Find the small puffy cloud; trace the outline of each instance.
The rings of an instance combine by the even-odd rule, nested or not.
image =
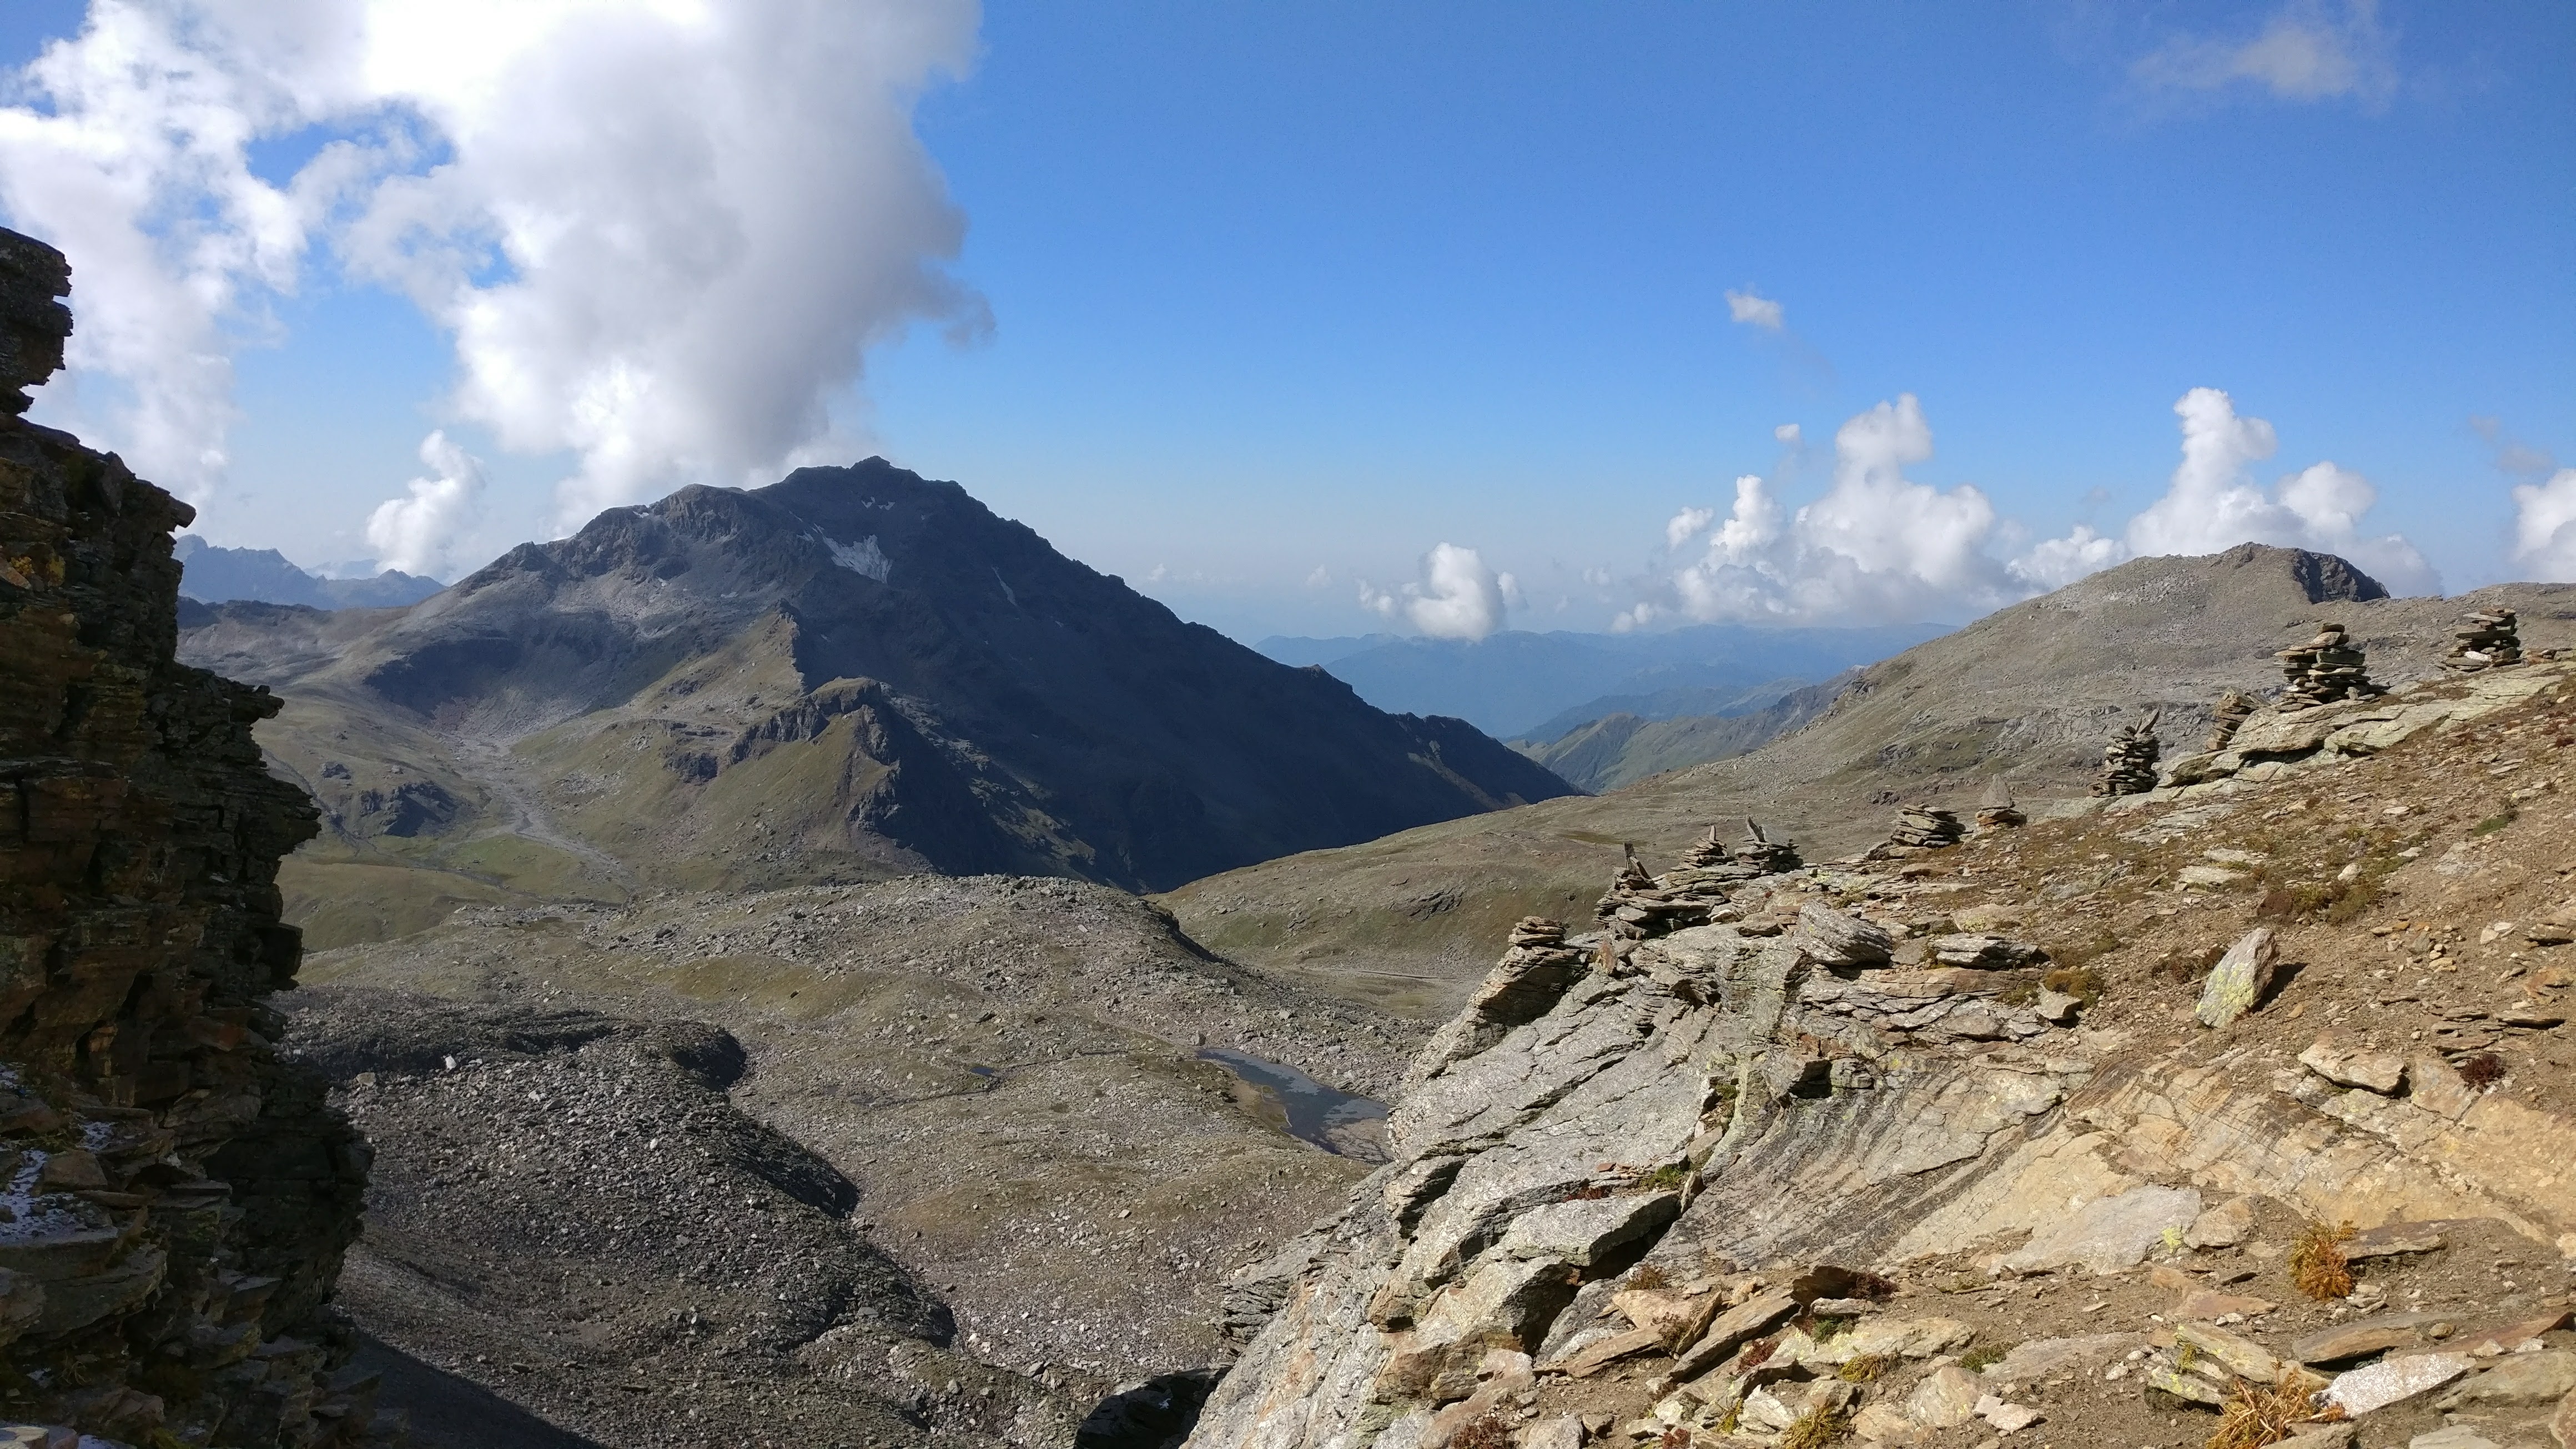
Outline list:
[[[1332,574],[1328,566],[1320,564],[1305,579],[1306,587],[1312,589],[1328,587],[1332,580]]]
[[[1713,508],[1684,506],[1667,523],[1665,532],[1667,549],[1677,550],[1709,526],[1716,516]]]
[[[1857,415],[1836,432],[1833,484],[1822,497],[1792,512],[1771,480],[1753,474],[1736,479],[1733,503],[1722,519],[1712,510],[1688,509],[1676,523],[1706,512],[1690,536],[1706,535],[1703,551],[1659,581],[1612,625],[1626,631],[1668,619],[1846,621],[1911,619],[1991,608],[2016,593],[2012,578],[1984,549],[1997,524],[1992,505],[1974,486],[1940,490],[1907,479],[1904,469],[1931,457],[1932,435],[1917,398],[1907,395]]]
[[[2517,510],[2514,557],[2519,566],[2530,571],[2535,580],[2554,582],[2576,582],[2576,468],[2562,468],[2544,482],[2515,486],[2513,495]]]
[[[1435,546],[1422,560],[1422,579],[1394,591],[1380,590],[1363,581],[1359,586],[1360,604],[1391,619],[1401,619],[1430,637],[1479,640],[1503,628],[1510,608],[1521,600],[1519,586],[1513,574],[1492,571],[1476,551],[1444,542]]]
[[[443,431],[434,431],[421,443],[419,454],[432,476],[409,481],[407,497],[386,500],[373,511],[365,527],[366,537],[383,567],[446,579],[460,561],[458,552],[479,515],[485,481],[480,463],[446,437]]]
[[[1785,447],[1796,447],[1803,442],[1802,428],[1798,423],[1792,422],[1777,426],[1773,431],[1774,439]]]
[[[2180,36],[2134,63],[2131,76],[2151,91],[2221,92],[2242,86],[2258,89],[2277,99],[2306,102],[2348,97],[2371,103],[2383,101],[2397,88],[2392,39],[2379,22],[2375,0],[2294,0],[2270,16],[2256,33],[2231,37]]]
[[[1772,332],[1780,332],[1786,323],[1782,303],[1748,291],[1727,290],[1724,295],[1733,322]]]

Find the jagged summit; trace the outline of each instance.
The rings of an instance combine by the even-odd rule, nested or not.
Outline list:
[[[468,877],[439,887],[454,899],[493,899],[497,888],[618,894],[640,883],[734,885],[874,877],[909,869],[1062,873],[1128,886],[1164,887],[1217,869],[1571,792],[1561,780],[1459,721],[1381,713],[1325,673],[1279,666],[1056,551],[1028,527],[996,516],[955,483],[930,480],[876,458],[846,468],[807,468],[755,491],[689,487],[656,503],[607,511],[568,539],[519,546],[435,598],[371,623],[258,607],[216,609],[190,635],[191,658],[277,686],[292,702],[269,747],[323,799],[337,847],[351,861],[396,857]],[[508,860],[471,843],[508,836]]]

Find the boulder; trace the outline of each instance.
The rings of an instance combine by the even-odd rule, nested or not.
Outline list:
[[[2467,1409],[2540,1406],[2555,1403],[2576,1391],[2576,1354],[2563,1351],[2506,1354],[2494,1367],[2467,1379],[2439,1400],[2436,1406],[2446,1412]]]
[[[2358,1417],[2439,1389],[2466,1374],[2474,1364],[2466,1356],[2452,1353],[2422,1353],[2396,1356],[2338,1375],[2323,1392],[2325,1402],[2344,1411],[2349,1416]]]
[[[2405,1080],[2408,1060],[2394,1052],[2376,1051],[2329,1039],[2319,1039],[2300,1054],[2298,1060],[2316,1074],[2337,1085],[2371,1091],[2383,1096],[2394,1095]]]
[[[1973,1417],[1976,1406],[1985,1391],[1976,1375],[1956,1366],[1944,1366],[1933,1371],[1918,1384],[1906,1400],[1906,1413],[1916,1422],[1930,1429],[1948,1429],[1964,1425]]]
[[[1871,921],[1812,902],[1801,910],[1792,940],[1802,955],[1815,963],[1829,967],[1869,967],[1887,964],[1892,957],[1895,942],[1887,929]]]
[[[2304,1364],[2325,1365],[2344,1363],[2401,1348],[2419,1346],[2423,1341],[2423,1330],[2444,1319],[2439,1313],[2409,1312],[2374,1317],[2321,1330],[2296,1340],[2290,1347],[2291,1356]]]
[[[2203,1212],[2185,1232],[2184,1239],[2187,1246],[2200,1249],[2235,1246],[2245,1241],[2253,1230],[2253,1198],[2240,1197]]]
[[[2235,942],[2207,976],[2196,1012],[2197,1019],[2206,1027],[2220,1030],[2259,1004],[2271,986],[2277,966],[2278,948],[2271,928],[2256,928]]]
[[[1594,1266],[1606,1255],[1660,1230],[1678,1214],[1681,1199],[1677,1192],[1665,1191],[1562,1202],[1536,1208],[1516,1218],[1502,1239],[1497,1251],[1508,1257],[1551,1260],[1580,1267]]]

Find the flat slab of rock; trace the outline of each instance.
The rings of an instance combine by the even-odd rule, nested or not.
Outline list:
[[[1737,1347],[1795,1314],[1801,1306],[1793,1294],[1784,1289],[1763,1293],[1724,1312],[1712,1321],[1696,1344],[1689,1346],[1674,1370],[1675,1379],[1688,1379],[1706,1371],[1734,1352]]]
[[[2245,1317],[2255,1317],[2273,1312],[2277,1305],[2267,1300],[2243,1295],[2233,1295],[2202,1288],[2189,1293],[2173,1307],[2169,1316],[2173,1318],[2210,1321],[2233,1314]]]
[[[2097,1274],[2108,1274],[2137,1265],[2170,1231],[2179,1235],[2199,1217],[2203,1204],[2199,1193],[2194,1189],[2144,1186],[2114,1196],[2094,1200],[2002,1260],[2005,1266],[2023,1272],[2081,1264]]]
[[[2508,1353],[2486,1371],[2468,1378],[2438,1401],[2437,1407],[2446,1412],[2466,1408],[2532,1407],[2554,1404],[2576,1392],[2576,1352],[2548,1351],[2533,1353]]]
[[[2001,1360],[1982,1370],[1984,1380],[1991,1385],[2008,1386],[2034,1382],[2074,1365],[2105,1362],[2145,1343],[2144,1335],[2133,1333],[2113,1333],[2037,1339],[2018,1344]]]
[[[2401,1348],[2417,1347],[2422,1343],[2422,1330],[2444,1317],[2436,1313],[2410,1312],[2374,1317],[2322,1330],[2293,1342],[2291,1356],[2308,1365],[2328,1365],[2342,1363]]]
[[[2204,1212],[2185,1233],[2185,1244],[2195,1248],[2237,1246],[2251,1235],[2254,1224],[2253,1201],[2252,1197],[2240,1197]]]
[[[2500,1445],[2467,1424],[2457,1424],[2413,1436],[2408,1442],[2408,1449],[2503,1449]]]
[[[2444,1346],[2448,1350],[2481,1357],[2501,1353],[2514,1353],[2551,1331],[2566,1326],[2570,1317],[2567,1311],[2560,1311],[2504,1325],[2476,1329],[2462,1334]]]
[[[1504,1256],[1527,1259],[1548,1259],[1577,1266],[1591,1266],[1605,1255],[1663,1227],[1679,1212],[1679,1193],[1667,1191],[1562,1202],[1535,1208],[1515,1219],[1498,1246]]]
[[[2561,1449],[2576,1449],[2576,1393],[2571,1393],[2556,1409],[2548,1423],[2553,1437]]]
[[[2223,1365],[2231,1374],[2260,1384],[2271,1385],[2280,1378],[2284,1365],[2272,1352],[2259,1343],[2210,1324],[2184,1323],[2176,1326],[2174,1332],[2177,1344],[2187,1346],[2199,1356]]]
[[[2434,1391],[2467,1374],[2474,1362],[2464,1355],[2445,1353],[2399,1355],[2337,1376],[2324,1392],[2326,1401],[2343,1409],[2347,1415],[2357,1417]]]
[[[1802,908],[1792,942],[1811,960],[1826,966],[1863,967],[1885,965],[1893,958],[1894,941],[1891,933],[1877,923],[1812,902]]]
[[[2321,1039],[2302,1052],[2297,1060],[2318,1075],[2337,1085],[2366,1090],[2382,1095],[2394,1095],[2405,1080],[2408,1061],[2394,1052],[2376,1051],[2354,1045]]]
[[[2207,976],[2195,1015],[2204,1027],[2222,1029],[2258,1005],[2270,987],[2277,969],[2278,947],[2271,928],[2255,928],[2233,944]]]
[[[2350,1261],[2436,1251],[2445,1246],[2441,1222],[2403,1222],[2388,1224],[2362,1232],[2342,1245],[2346,1258]]]
[[[1636,1328],[1607,1338],[1596,1340],[1565,1359],[1545,1367],[1575,1378],[1586,1378],[1626,1359],[1665,1350],[1665,1336],[1655,1328]]]

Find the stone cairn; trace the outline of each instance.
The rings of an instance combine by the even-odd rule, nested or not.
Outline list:
[[[1892,846],[1913,849],[1941,849],[1956,845],[1964,835],[1964,827],[1954,812],[1921,806],[1910,806],[1901,812],[1888,844]]]
[[[2226,750],[2243,723],[2259,708],[2259,701],[2253,696],[2240,690],[2229,690],[2213,707],[2211,733],[2205,746],[2205,752],[2213,754]]]
[[[1728,889],[1767,876],[1801,868],[1794,844],[1770,839],[1755,821],[1746,820],[1747,840],[1730,849],[1715,826],[1685,852],[1682,862],[1660,876],[1649,875],[1630,844],[1624,864],[1595,909],[1613,955],[1617,954],[1617,943],[1651,938],[1692,926],[1708,924],[1729,906]]]
[[[2027,823],[2027,816],[2017,808],[2011,792],[1999,776],[1980,800],[1973,817],[1976,828],[1981,831],[2022,826]]]
[[[2515,611],[2508,608],[2472,612],[2465,616],[2454,636],[2455,641],[2444,661],[2444,669],[2464,673],[2519,664],[2524,660],[2518,637],[2518,619]]]
[[[1800,869],[1802,861],[1793,842],[1771,840],[1756,821],[1746,818],[1746,837],[1733,851],[1732,860],[1736,865],[1750,868],[1762,874],[1773,874]],[[1712,826],[1709,838],[1713,843],[1718,832]]]
[[[2161,715],[2153,711],[2144,722],[2126,727],[2117,733],[2105,748],[2102,769],[2091,789],[2092,796],[2103,797],[2144,793],[2155,788],[2160,744],[2154,730]]]
[[[2372,697],[2386,692],[2386,688],[2367,679],[2365,652],[2350,645],[2343,625],[2327,622],[2307,645],[2278,652],[2287,683],[2276,707],[2284,711],[2302,710],[2353,698]]]

